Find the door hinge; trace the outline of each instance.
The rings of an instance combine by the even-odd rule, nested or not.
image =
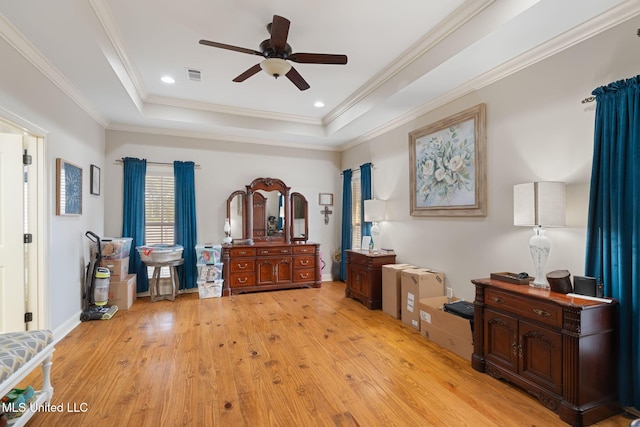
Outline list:
[[[33,313],[31,312],[26,312],[24,318],[25,323],[27,323],[33,321]]]
[[[24,236],[24,242],[25,244],[32,243],[33,239],[33,237],[31,233],[25,233]]]
[[[28,154],[27,155],[27,150],[24,150],[23,159],[23,165],[31,165],[32,163],[32,156]]]

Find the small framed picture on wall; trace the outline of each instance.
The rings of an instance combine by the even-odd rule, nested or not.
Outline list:
[[[93,195],[100,195],[101,173],[100,168],[94,165],[90,165],[90,193]]]

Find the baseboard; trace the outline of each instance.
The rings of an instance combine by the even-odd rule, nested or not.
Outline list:
[[[76,327],[80,324],[80,316],[83,311],[78,311],[75,315],[71,317],[61,325],[52,331],[54,338],[54,345],[58,342],[72,331]]]

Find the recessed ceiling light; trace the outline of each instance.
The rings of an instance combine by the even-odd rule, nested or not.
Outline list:
[[[173,84],[175,83],[175,79],[169,76],[163,76],[161,79],[162,82],[169,84]]]
[[[320,108],[324,107],[326,105],[321,101],[316,101],[314,104],[315,107]]]

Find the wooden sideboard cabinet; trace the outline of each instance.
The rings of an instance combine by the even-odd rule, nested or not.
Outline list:
[[[285,243],[281,242],[269,243],[264,242],[256,245],[223,245],[222,252],[224,287],[224,296],[238,293],[299,287],[321,287],[321,266],[319,244],[311,243]]]
[[[547,290],[488,279],[472,280],[476,287],[474,322],[474,352],[472,358],[473,368],[497,378],[506,380],[522,388],[560,416],[563,421],[575,426],[589,425],[615,414],[620,410],[617,400],[617,304],[615,300],[609,303],[572,297]]]
[[[396,254],[390,251],[379,251],[359,250],[355,249],[346,251],[346,286],[345,293],[346,297],[357,299],[370,309],[382,309],[382,265],[395,263]]]

